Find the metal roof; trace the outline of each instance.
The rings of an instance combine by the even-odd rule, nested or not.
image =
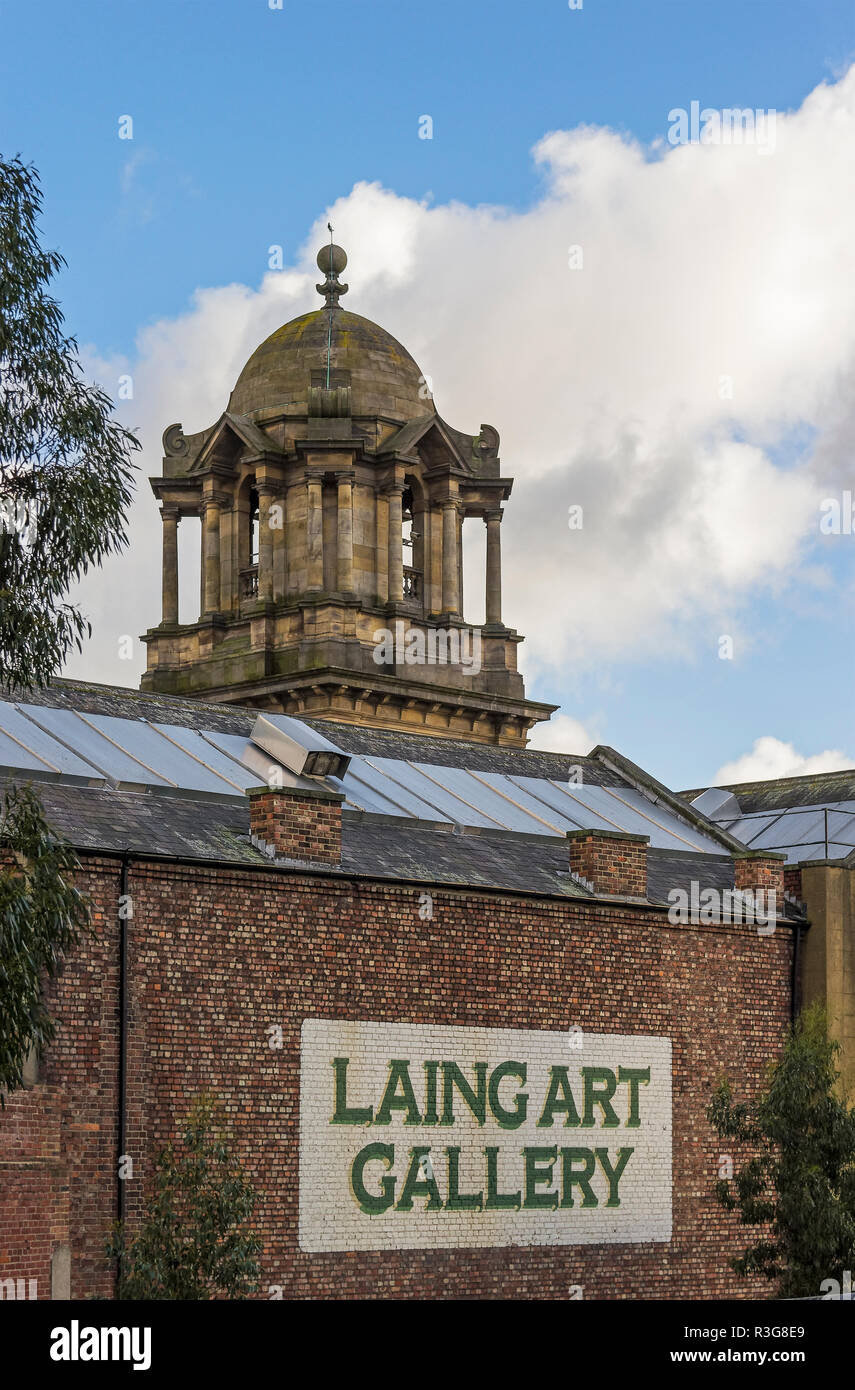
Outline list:
[[[788,862],[800,862],[807,859],[826,858],[830,859],[845,858],[855,850],[855,800],[825,805],[798,806],[775,811],[758,811],[719,823],[753,850],[767,849],[786,854]]]
[[[150,716],[161,711],[129,701],[128,714],[46,703],[43,695],[39,701],[0,702],[0,770],[45,781],[185,798],[244,801],[247,787],[269,780],[275,769],[286,784],[300,780],[271,755],[270,729],[280,728],[293,741],[305,727],[307,747],[318,743],[317,735],[295,718],[265,712],[265,740],[252,740],[253,714],[246,711],[245,732],[226,732],[209,719],[207,706],[197,706],[195,726]],[[533,775],[523,753],[520,763],[502,758],[507,771],[489,770],[476,755],[474,768],[465,764],[470,745],[460,745],[460,761],[453,764],[411,758],[352,754],[344,778],[314,779],[345,794],[345,809],[364,817],[395,817],[402,821],[563,839],[568,830],[597,827],[648,835],[654,849],[720,854],[721,844],[609,772],[609,786],[584,781],[584,768],[572,767],[581,782],[561,777],[562,765],[552,761],[541,775]],[[109,709],[116,710],[115,691]],[[324,737],[324,747],[337,747]]]

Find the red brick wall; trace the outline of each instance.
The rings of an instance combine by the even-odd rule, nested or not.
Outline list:
[[[749,925],[671,927],[661,912],[465,892],[434,892],[432,920],[419,918],[420,889],[291,875],[133,864],[129,881],[135,909],[130,929],[131,1016],[128,1149],[136,1160],[136,1178],[127,1188],[131,1215],[137,1210],[155,1150],[169,1138],[195,1092],[210,1087],[224,1099],[240,1158],[265,1196],[258,1223],[264,1242],[262,1296],[280,1284],[286,1297],[566,1297],[570,1285],[581,1284],[586,1298],[756,1296],[765,1286],[737,1280],[726,1264],[745,1239],[733,1219],[716,1206],[712,1191],[720,1150],[703,1115],[717,1077],[726,1070],[741,1094],[760,1085],[767,1059],[779,1050],[789,1018],[790,933],[761,936]],[[668,1035],[673,1041],[674,1234],[670,1244],[547,1247],[309,1255],[297,1246],[299,1046],[303,1018],[325,1017],[558,1030],[577,1024],[591,1032]],[[100,909],[99,934],[59,980],[57,1011],[63,1025],[47,1069],[49,1081],[64,1090],[64,1152],[70,1167],[73,1296],[109,1291],[111,1275],[100,1251],[115,1210],[117,865],[102,865],[90,877]],[[267,1028],[281,1024],[285,1046],[271,1050]],[[4,1158],[4,1121],[0,1116],[0,1159]]]
[[[797,865],[786,865],[784,871],[784,887],[785,891],[800,901],[802,900],[802,893],[801,868]]]
[[[61,1097],[55,1089],[40,1085],[6,1098],[6,1107],[0,1114],[0,1280],[16,1279],[15,1297],[20,1290],[17,1281],[23,1281],[22,1291],[28,1299],[33,1292],[40,1299],[50,1298],[51,1258],[56,1247],[69,1243],[69,1193],[67,1168],[61,1156]]]
[[[325,793],[303,795],[291,789],[274,790],[264,787],[250,789],[251,834],[269,846],[277,857],[291,858],[313,863],[339,863],[341,859],[342,797]]]
[[[608,895],[621,895],[645,897],[647,892],[647,857],[648,837],[622,834],[617,832],[581,830],[567,833],[570,870],[592,885],[596,892]]]
[[[118,1053],[118,971],[116,907],[120,881],[117,863],[88,861],[78,882],[93,899],[93,933],[48,988],[51,1011],[59,1026],[56,1041],[40,1067],[38,1087],[7,1097],[5,1111],[0,1111],[0,1279],[15,1270],[39,1280],[39,1298],[50,1298],[50,1255],[71,1237],[72,1255],[71,1285],[73,1296],[110,1295],[115,1282],[103,1255],[103,1243],[116,1216],[115,1162],[117,1147]],[[8,1161],[19,1155],[22,1133],[30,1147],[30,1155],[17,1170],[17,1182],[26,1181],[33,1202],[23,1223]],[[17,1230],[15,1243],[7,1242],[5,1232]]]
[[[765,893],[773,889],[782,900],[785,885],[784,857],[768,856],[755,854],[741,856],[737,855],[734,859],[734,887],[739,890],[753,890],[762,889]]]

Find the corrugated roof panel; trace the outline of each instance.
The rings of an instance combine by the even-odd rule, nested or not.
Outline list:
[[[829,808],[828,823],[829,839],[842,844],[848,844],[851,848],[855,848],[855,816],[848,810],[833,809]]]
[[[21,703],[18,708],[30,719],[89,762],[107,777],[122,785],[169,787],[170,782],[145,766],[97,729],[91,721],[105,716],[83,716],[75,711]],[[117,720],[120,725],[132,725],[134,721]]]
[[[405,761],[370,757],[364,761],[388,778],[391,783],[406,790],[420,802],[423,808],[418,813],[421,819],[429,820],[448,819],[454,823],[489,828],[497,828],[497,821],[464,802],[446,787],[442,779],[447,769],[437,764],[416,765]],[[390,787],[389,796],[394,798],[395,790]]]
[[[342,785],[349,798],[352,789],[356,797],[372,799],[385,814],[447,822],[447,817],[425,803],[423,799],[413,794],[398,782],[393,782],[383,770],[374,766],[372,760],[354,755]]]
[[[570,821],[565,812],[558,813],[542,800],[534,797],[531,793],[520,785],[520,780],[503,773],[481,772],[472,772],[471,775],[483,780],[499,794],[507,797],[537,822],[541,827],[539,833],[563,836],[567,829],[582,828],[582,820]],[[580,818],[585,812],[580,807]]]
[[[682,821],[660,802],[653,803],[638,790],[621,786],[604,788],[608,795],[619,802],[624,802],[633,808],[653,828],[638,833],[649,833],[651,846],[658,848],[672,847],[672,841],[679,841],[684,849],[694,849],[704,852],[721,853],[723,848],[718,842],[697,829]],[[659,844],[658,837],[663,834],[668,838],[668,844]]]
[[[165,739],[175,743],[189,756],[205,766],[221,785],[215,788],[224,794],[231,793],[236,796],[242,796],[249,787],[257,784],[257,775],[243,764],[215,746],[204,733],[180,726],[153,722],[151,726]]]
[[[582,828],[599,828],[615,831],[626,829],[616,817],[600,814],[593,806],[589,795],[583,796],[579,793],[589,793],[598,789],[574,784],[568,793],[561,784],[548,779],[511,776],[509,780],[531,794],[534,799],[543,803],[562,818],[566,830]]]
[[[756,816],[745,816],[732,821],[721,822],[723,828],[747,846],[750,840],[770,826],[777,818],[779,813],[773,813],[763,813]]]
[[[419,764],[419,770],[437,779],[464,803],[477,813],[486,817],[497,827],[522,833],[546,835],[563,833],[558,829],[547,826],[544,819],[531,814],[517,801],[512,800],[510,786],[504,795],[482,774],[474,774],[464,769]]]
[[[14,771],[38,772],[49,775],[51,769],[44,760],[37,757],[27,749],[0,730],[0,767]]]
[[[160,779],[177,790],[202,792],[208,794],[231,795],[241,794],[237,788],[227,782],[181,747],[175,739],[162,735],[155,726],[142,721],[124,719],[106,715],[85,716],[99,733],[146,768],[152,778]]]
[[[4,766],[22,767],[81,778],[94,782],[105,781],[98,770],[58,742],[35,724],[11,703],[1,702],[0,707],[0,728],[13,743],[9,749],[4,741],[2,752]],[[16,745],[18,749],[17,757],[15,751]]]
[[[388,777],[383,777],[363,765],[355,766],[360,760],[354,758],[345,777],[339,784],[347,799],[346,804],[358,810],[364,810],[374,816],[401,816],[408,820],[424,819],[420,813],[409,812],[403,804],[406,794],[400,787],[393,787]],[[381,784],[389,795],[377,790],[377,784]],[[435,812],[434,819],[440,818]],[[414,798],[406,798],[409,802]]]
[[[621,789],[621,799],[616,798],[605,788],[574,785],[570,789],[601,815],[615,822],[620,829],[628,833],[648,836],[651,847],[663,849],[688,849],[703,848],[699,841],[689,840],[689,828],[669,816],[670,825],[661,821],[661,816],[656,823],[644,810],[631,805],[624,797]],[[649,811],[654,811],[653,804],[641,797]],[[656,811],[661,813],[661,808],[657,806]]]
[[[751,835],[751,849],[756,850],[765,848],[774,849],[789,845],[813,843],[825,840],[825,818],[822,808],[812,808],[811,810],[781,816],[775,819],[758,834]]]

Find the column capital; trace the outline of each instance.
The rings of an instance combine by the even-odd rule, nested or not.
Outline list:
[[[226,510],[232,506],[233,499],[229,494],[218,492],[212,492],[204,495],[200,502],[200,515],[206,515],[209,509],[214,508],[221,511]]]
[[[351,467],[342,468],[334,470],[335,479],[337,484],[346,483],[354,483],[356,476],[356,470]]]
[[[493,522],[501,523],[505,512],[499,508],[497,509],[484,509],[483,516],[486,523]]]
[[[406,490],[406,486],[405,482],[392,481],[384,483],[380,486],[379,491],[382,495],[391,496],[397,495],[402,496]]]
[[[161,517],[162,521],[177,521],[181,518],[181,513],[177,504],[163,502],[160,507]]]

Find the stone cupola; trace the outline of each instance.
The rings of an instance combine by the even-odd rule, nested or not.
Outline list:
[[[257,348],[242,371],[224,413],[211,427],[193,435],[174,424],[163,433],[163,475],[151,480],[163,521],[163,621],[144,635],[149,657],[142,689],[350,722],[522,747],[532,724],[549,717],[555,707],[527,700],[515,658],[520,638],[502,619],[500,524],[512,483],[501,475],[498,432],[485,424],[475,436],[453,429],[437,414],[428,384],[413,358],[387,331],[340,306],[346,253],[330,243],[318,255],[324,306],[285,324]],[[462,524],[477,517],[486,525],[486,622],[472,628],[462,614]],[[192,623],[178,621],[178,527],[183,517],[201,517],[202,570],[200,614]]]

